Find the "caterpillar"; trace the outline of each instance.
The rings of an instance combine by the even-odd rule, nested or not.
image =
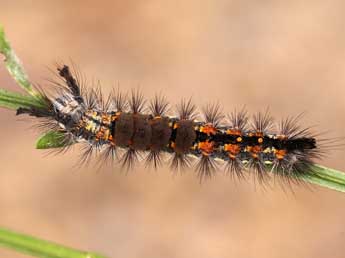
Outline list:
[[[271,172],[290,182],[300,182],[299,176],[304,174],[313,173],[313,164],[322,154],[320,141],[310,132],[310,128],[301,128],[298,124],[300,116],[285,118],[278,124],[278,130],[273,130],[273,119],[267,110],[256,114],[251,120],[244,108],[233,112],[227,117],[223,115],[219,104],[208,104],[202,110],[202,120],[197,120],[198,116],[196,107],[190,99],[184,99],[177,107],[177,116],[168,116],[170,108],[166,98],[161,95],[156,95],[147,105],[142,93],[138,90],[132,90],[128,97],[117,89],[112,92],[108,98],[104,98],[100,88],[87,90],[74,68],[71,70],[68,65],[57,65],[57,76],[61,81],[52,81],[57,89],[54,97],[49,97],[41,88],[43,107],[18,108],[16,115],[26,114],[33,117],[41,119],[40,127],[59,132],[63,135],[63,146],[57,151],[65,151],[75,143],[84,143],[81,163],[87,163],[95,152],[103,162],[109,161],[120,163],[122,167],[128,170],[132,168],[139,159],[143,158],[147,164],[157,168],[165,161],[164,154],[170,154],[170,167],[174,170],[182,170],[192,165],[196,159],[195,169],[200,181],[211,177],[223,168],[230,176],[243,178],[245,172],[252,172],[255,176],[261,182],[270,177]]]

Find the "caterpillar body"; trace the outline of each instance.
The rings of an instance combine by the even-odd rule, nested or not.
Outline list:
[[[61,82],[55,82],[59,89],[57,96],[52,98],[42,92],[44,107],[21,108],[17,109],[17,115],[24,114],[44,119],[42,126],[61,132],[63,136],[63,146],[59,151],[68,149],[73,143],[80,142],[86,143],[82,158],[82,162],[87,162],[95,151],[104,159],[117,160],[129,170],[138,159],[138,154],[146,153],[146,162],[156,167],[162,163],[164,152],[172,155],[170,164],[173,169],[180,169],[190,166],[192,162],[191,156],[197,158],[196,170],[200,180],[211,176],[218,170],[220,162],[225,163],[228,174],[243,177],[245,171],[252,171],[260,181],[268,177],[271,170],[276,175],[288,180],[298,182],[300,174],[313,173],[312,167],[315,159],[321,157],[320,145],[315,136],[311,134],[308,128],[304,129],[298,126],[299,116],[282,120],[277,131],[273,131],[273,120],[267,111],[254,116],[251,123],[244,109],[231,113],[227,119],[227,123],[223,123],[224,117],[218,104],[208,105],[203,109],[203,121],[197,121],[196,108],[190,100],[183,100],[177,108],[177,117],[167,116],[169,107],[165,98],[158,95],[150,102],[147,109],[150,112],[144,112],[144,106],[145,102],[142,94],[138,90],[133,90],[128,98],[118,91],[105,100],[100,90],[86,91],[82,86],[78,77],[73,74],[68,66],[62,65],[57,68]]]

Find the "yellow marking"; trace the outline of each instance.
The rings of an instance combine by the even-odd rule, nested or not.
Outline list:
[[[272,149],[268,147],[264,149],[263,152],[264,153],[271,153],[272,151]]]
[[[85,127],[86,130],[89,131],[91,130],[92,126],[91,122],[90,124],[89,122]]]
[[[258,143],[261,143],[259,144],[263,143],[263,138],[259,137],[261,138],[258,138]]]
[[[109,129],[106,129],[104,133],[103,139],[106,140],[108,140],[109,136]]]
[[[238,142],[242,142],[242,137],[237,137],[236,141]]]

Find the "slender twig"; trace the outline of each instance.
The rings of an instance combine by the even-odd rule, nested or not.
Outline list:
[[[41,106],[41,102],[37,101],[37,98],[33,97],[29,95],[25,95],[18,93],[8,91],[0,88],[0,107],[16,110],[21,107],[22,108],[30,108],[35,107],[39,108]]]
[[[307,182],[321,186],[338,191],[343,192],[345,192],[345,173],[334,169],[329,168],[319,165],[314,165],[312,169],[313,173],[305,175],[300,176],[300,178]]]
[[[0,53],[4,55],[5,58],[4,62],[7,69],[13,78],[17,83],[20,87],[21,87],[32,96],[40,98],[41,96],[32,86],[19,59],[16,54],[11,47],[5,35],[3,27],[0,24]]]
[[[0,228],[0,245],[17,251],[26,254],[32,255],[37,257],[46,258],[105,258],[107,257],[94,253],[85,251],[81,251],[54,243],[34,237],[27,235],[14,232],[4,228]]]

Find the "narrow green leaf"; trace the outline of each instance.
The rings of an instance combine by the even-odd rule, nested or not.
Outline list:
[[[39,149],[44,149],[59,148],[65,146],[66,146],[65,138],[63,133],[55,131],[50,131],[46,133],[39,138],[36,144],[36,148]]]
[[[47,258],[105,258],[107,257],[97,254],[78,250],[57,244],[27,235],[22,234],[8,230],[9,229],[0,228],[0,245],[17,251],[22,253],[31,255],[36,257]]]
[[[4,60],[6,68],[17,83],[20,86],[33,97],[40,98],[41,96],[32,86],[19,59],[11,47],[5,35],[5,33],[3,28],[0,24],[0,53],[4,55],[5,56],[5,60]]]
[[[337,170],[324,167],[320,165],[315,165],[312,169],[314,173],[313,174],[300,176],[300,178],[307,182],[332,189],[337,191],[344,192],[345,192],[345,173]]]
[[[16,110],[21,107],[24,108],[36,107],[38,108],[42,107],[42,104],[37,98],[30,96],[5,90],[0,88],[0,107],[8,108],[9,109]]]

